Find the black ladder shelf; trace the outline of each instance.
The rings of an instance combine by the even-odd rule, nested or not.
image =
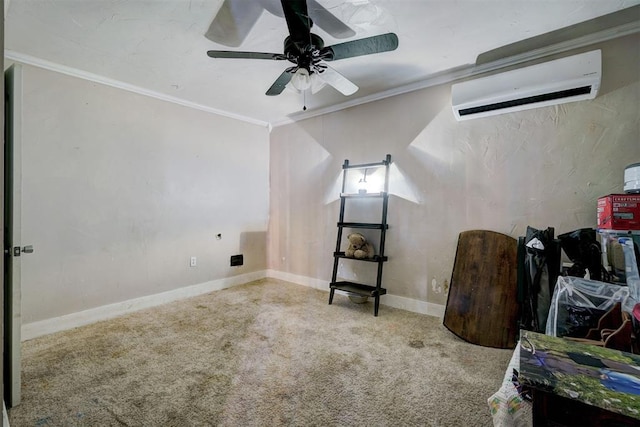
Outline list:
[[[329,304],[332,304],[335,291],[339,290],[353,295],[374,298],[374,316],[378,316],[380,296],[386,294],[387,290],[382,287],[382,281],[383,265],[388,259],[384,252],[386,232],[388,228],[387,219],[388,195],[389,167],[391,163],[391,157],[388,153],[384,161],[374,163],[351,165],[348,160],[344,160],[342,190],[340,196],[340,208],[336,247],[334,254],[334,262],[330,289]],[[346,256],[344,251],[341,251],[341,247],[344,229],[366,229],[379,230],[379,246],[376,255],[370,259],[358,259]],[[382,214],[380,223],[345,222],[345,208],[347,200],[355,200],[365,198],[376,198],[382,200]],[[357,283],[346,281],[337,281],[337,276],[340,259],[344,258],[377,264],[377,273],[375,285]],[[367,171],[372,169],[384,168],[384,178],[380,192],[370,192],[361,189],[356,192],[346,192],[347,174],[350,170],[359,169],[363,171],[363,177],[360,181],[366,183]]]

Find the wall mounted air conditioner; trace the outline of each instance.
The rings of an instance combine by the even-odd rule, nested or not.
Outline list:
[[[463,120],[575,101],[596,98],[601,79],[601,50],[595,50],[589,52],[517,69],[485,77],[454,84],[452,88],[452,104],[454,114],[457,120]]]

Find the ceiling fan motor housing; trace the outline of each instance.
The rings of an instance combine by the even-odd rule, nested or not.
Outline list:
[[[316,50],[321,50],[324,46],[324,42],[322,38],[315,34],[309,32],[309,39],[304,41],[300,40],[294,40],[291,36],[287,36],[284,41],[284,53],[289,58],[297,58],[297,64],[302,65],[301,62],[310,63],[312,58],[312,52]]]

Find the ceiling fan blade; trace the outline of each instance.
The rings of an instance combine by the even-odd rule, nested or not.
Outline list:
[[[320,77],[318,73],[312,73],[310,81],[311,85],[310,89],[312,94],[316,94],[319,91],[326,86],[327,82],[321,77]]]
[[[266,95],[273,96],[281,94],[285,87],[291,79],[293,74],[285,70],[276,80],[268,90],[267,89]]]
[[[395,50],[398,46],[398,38],[396,34],[391,33],[384,34],[356,40],[346,42],[330,46],[323,48],[320,55],[325,61],[332,61],[359,56],[391,51]]]
[[[357,86],[341,74],[331,67],[327,66],[325,70],[317,76],[321,79],[334,88],[346,96],[352,95],[358,90],[358,86]]]
[[[308,0],[308,11],[314,23],[335,38],[346,38],[355,36],[356,32],[337,18],[323,6],[319,4],[316,0]]]
[[[256,59],[279,60],[285,60],[287,59],[285,55],[277,53],[248,52],[240,51],[230,51],[208,50],[207,55],[212,58],[221,58],[244,59]]]
[[[211,41],[227,46],[234,47],[240,46],[260,16],[264,9],[261,4],[253,1],[239,0],[225,0],[210,25],[204,36]]]
[[[257,0],[262,6],[266,10],[272,14],[279,17],[284,17],[283,8],[281,0]],[[240,0],[245,1],[247,0]]]

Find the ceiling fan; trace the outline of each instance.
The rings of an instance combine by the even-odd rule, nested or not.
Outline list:
[[[325,63],[337,60],[395,50],[399,44],[397,34],[389,33],[341,43],[330,46],[324,46],[324,42],[321,37],[311,32],[313,22],[308,14],[307,0],[281,0],[282,7],[290,35],[284,40],[284,54],[272,53],[212,50],[207,52],[208,57],[216,58],[287,60],[295,65],[285,69],[268,90],[265,94],[270,96],[279,95],[290,82],[296,90],[303,91],[310,89],[314,93],[328,84],[347,96],[352,94],[359,90],[357,86]]]

